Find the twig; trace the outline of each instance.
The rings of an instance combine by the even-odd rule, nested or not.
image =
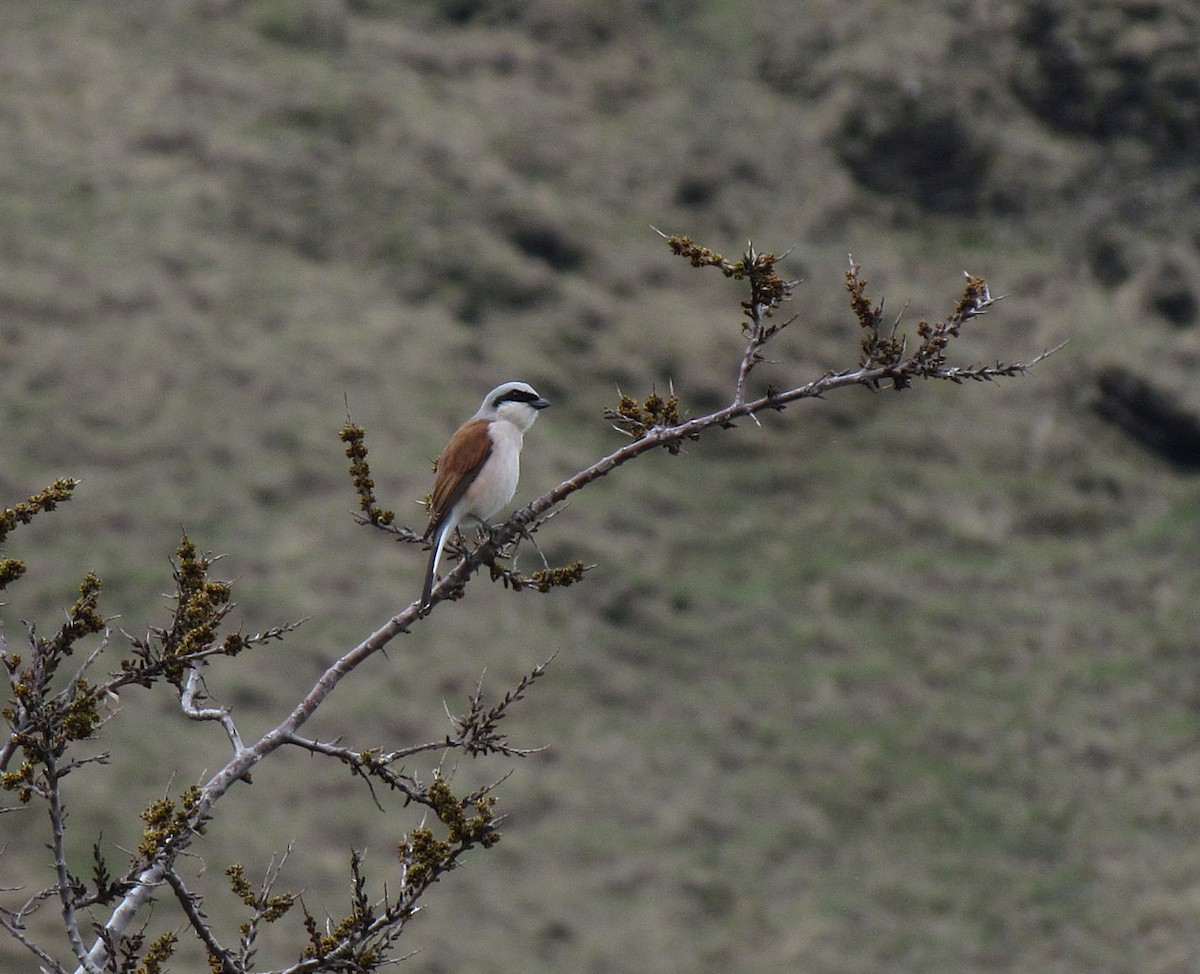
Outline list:
[[[165,882],[170,886],[193,930],[206,948],[210,959],[220,959],[222,974],[241,974],[232,961],[232,955],[217,940],[207,919],[199,910],[199,897],[188,890],[182,879],[173,868],[164,871]]]
[[[44,758],[44,763],[47,780],[47,795],[52,831],[52,851],[57,882],[56,887],[60,901],[64,927],[73,952],[86,974],[101,974],[100,968],[89,961],[87,948],[83,942],[76,918],[71,878],[67,867],[64,845],[64,826],[65,812],[62,806],[58,775],[56,769],[56,759],[48,748]]]
[[[190,719],[201,721],[216,721],[220,723],[230,741],[235,754],[244,750],[243,742],[228,708],[202,708],[197,705],[197,700],[200,694],[200,685],[203,681],[197,663],[188,664],[187,673],[180,696],[180,705],[183,712]]]
[[[52,972],[52,974],[67,974],[67,969],[45,950],[27,937],[22,926],[9,920],[5,911],[0,910],[0,924],[11,937],[35,955],[41,961],[44,971]]]

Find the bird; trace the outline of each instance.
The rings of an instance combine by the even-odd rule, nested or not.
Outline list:
[[[519,477],[519,461],[524,435],[534,423],[539,412],[551,404],[525,382],[509,380],[487,394],[476,414],[459,427],[439,456],[430,504],[430,521],[424,537],[432,546],[421,603],[428,607],[446,541],[464,519],[471,518],[484,524],[514,497]]]

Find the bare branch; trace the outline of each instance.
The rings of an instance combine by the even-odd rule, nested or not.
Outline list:
[[[49,810],[52,829],[52,852],[57,881],[56,888],[60,901],[64,927],[73,952],[80,964],[81,968],[89,974],[101,974],[99,967],[89,962],[87,949],[83,942],[76,917],[74,887],[67,866],[64,847],[65,821],[65,812],[61,803],[59,777],[56,773],[54,756],[48,753],[44,759],[47,778],[47,787]]]
[[[203,680],[198,667],[194,662],[187,666],[187,673],[180,696],[180,703],[183,713],[192,720],[203,721],[215,721],[220,723],[230,741],[235,754],[245,749],[242,740],[229,710],[225,708],[203,708],[198,705],[198,700],[206,698],[202,688]]]
[[[216,938],[206,916],[200,910],[200,897],[189,890],[173,868],[164,870],[164,879],[171,888],[192,930],[207,949],[210,960],[219,960],[221,974],[243,974],[232,961],[232,954],[223,947]]]
[[[40,946],[28,938],[24,928],[20,923],[11,919],[6,911],[0,910],[0,924],[10,936],[36,956],[42,964],[44,970],[56,974],[67,974],[67,969],[63,966],[50,954]]]

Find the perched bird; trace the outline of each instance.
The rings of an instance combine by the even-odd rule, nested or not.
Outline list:
[[[511,381],[498,386],[485,397],[477,413],[454,433],[439,457],[431,500],[431,519],[424,538],[433,544],[421,603],[428,606],[446,540],[466,517],[485,523],[514,497],[519,477],[519,460],[524,434],[533,424],[539,411],[551,405],[525,382]]]

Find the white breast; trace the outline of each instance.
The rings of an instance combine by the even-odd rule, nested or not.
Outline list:
[[[519,477],[519,457],[523,442],[523,431],[511,423],[501,420],[490,423],[488,433],[493,443],[493,450],[480,473],[466,493],[467,506],[464,513],[486,520],[498,513],[515,495]]]

